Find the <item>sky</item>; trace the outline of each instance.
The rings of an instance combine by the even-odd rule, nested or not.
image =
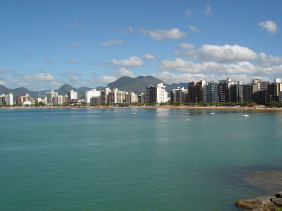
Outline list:
[[[234,81],[240,81],[247,83],[256,78],[271,81],[275,78],[282,77],[282,36],[281,32],[282,22],[282,1],[278,0],[170,0],[62,0],[0,0],[0,84],[10,88],[25,87],[31,90],[38,90],[55,89],[66,83],[78,88],[84,86],[93,88],[106,85],[123,76],[135,77],[140,76],[154,76],[168,83],[185,83],[202,80],[210,81],[230,78]]]

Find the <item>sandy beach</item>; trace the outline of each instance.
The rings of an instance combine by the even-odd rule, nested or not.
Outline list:
[[[30,106],[26,107],[22,106],[6,107],[0,107],[0,109],[35,109],[33,108],[40,109],[76,109],[78,108],[83,109],[81,108],[90,109],[102,109],[100,108],[107,109],[173,109],[192,110],[231,110],[233,111],[240,110],[259,111],[282,111],[282,107],[262,107],[258,106],[254,107],[249,107],[229,106],[195,106],[179,105],[181,106],[169,105],[149,106],[150,105],[136,106],[127,106],[129,107],[123,106],[115,106],[111,105],[109,106],[58,106],[48,106],[40,107]]]

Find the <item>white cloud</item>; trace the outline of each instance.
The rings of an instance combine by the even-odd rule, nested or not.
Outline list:
[[[195,46],[191,44],[183,43],[179,45],[181,46],[180,47],[183,49],[190,50],[195,48]]]
[[[67,47],[69,48],[78,48],[82,47],[82,44],[72,44]]]
[[[271,20],[266,20],[268,21],[261,22],[258,24],[261,28],[267,31],[271,34],[273,35],[277,32],[278,28],[277,24]]]
[[[76,59],[72,58],[73,59],[69,59],[68,62],[71,64],[78,64],[78,61]]]
[[[259,56],[259,61],[261,65],[266,66],[281,65],[282,65],[282,57],[272,56],[270,54],[270,56],[264,53],[260,53]]]
[[[127,69],[123,67],[119,68],[116,72],[117,76],[120,77],[124,76],[135,77],[134,73]]]
[[[49,59],[48,60],[47,58],[43,60],[44,62],[50,64],[54,64],[54,62]]]
[[[270,78],[266,77],[259,77],[254,75],[240,74],[219,74],[221,75],[215,74],[197,74],[181,73],[181,74],[166,72],[158,72],[160,73],[153,74],[153,76],[158,78],[169,84],[174,83],[187,83],[193,81],[206,80],[207,82],[212,81],[225,80],[223,79],[231,78],[233,82],[234,81],[240,81],[244,83],[249,83],[252,79],[256,78],[260,78],[264,81],[271,81]],[[188,86],[184,87],[187,88],[187,87]]]
[[[5,81],[0,80],[0,85],[6,86],[4,85],[6,84]]]
[[[237,45],[225,45],[221,46],[217,45],[204,45],[200,48],[199,49],[195,49],[189,48],[190,44],[184,45],[186,44],[181,44],[180,47],[187,51],[177,51],[176,50],[175,55],[184,55],[188,57],[189,58],[198,60],[203,61],[210,61],[223,62],[221,63],[228,62],[232,62],[243,61],[254,60],[258,58],[258,55],[253,51],[246,47]]]
[[[125,60],[119,60],[113,59],[110,63],[114,65],[122,66],[127,67],[136,67],[141,66],[145,63],[138,57],[131,57]]]
[[[107,84],[112,82],[118,79],[116,78],[118,77],[110,76],[102,76],[98,78],[98,81],[103,84]]]
[[[193,74],[236,74],[259,75],[263,76],[266,75],[271,76],[281,74],[282,70],[282,65],[270,66],[265,66],[258,64],[254,64],[248,61],[243,61],[235,63],[229,64],[225,64],[214,62],[193,63],[193,62],[181,59],[182,58],[178,58],[174,60],[162,60],[159,67],[163,71],[169,71],[167,70],[186,73]]]
[[[10,71],[6,69],[2,68],[0,68],[0,74],[3,73],[10,73]]]
[[[186,36],[187,35],[183,32],[182,32],[177,28],[172,28],[174,29],[166,30],[162,30],[158,29],[154,31],[147,30],[145,29],[141,29],[141,32],[144,34],[148,35],[154,39],[157,40],[177,40],[182,38]]]
[[[54,79],[52,75],[48,73],[38,73],[40,74],[31,75],[27,75],[23,76],[23,78],[31,81],[37,81],[35,80],[48,82],[50,81],[53,81]]]
[[[150,60],[154,60],[155,58],[155,56],[148,54],[146,54],[142,57],[145,59]]]
[[[118,45],[122,45],[124,42],[121,40],[109,40],[111,41],[103,42],[100,44],[103,46],[109,46]]]
[[[205,16],[206,15],[210,15],[212,12],[212,7],[209,5],[207,5],[204,11]]]
[[[191,17],[193,15],[193,11],[190,9],[189,8],[186,12],[186,16],[189,17]]]
[[[190,25],[189,28],[190,29],[195,32],[200,32],[202,31],[198,28],[192,25]]]

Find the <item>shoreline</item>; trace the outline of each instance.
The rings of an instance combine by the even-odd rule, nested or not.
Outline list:
[[[163,105],[161,106],[132,106],[128,107],[108,106],[57,106],[48,106],[40,107],[30,106],[26,107],[22,106],[8,107],[0,107],[0,111],[2,108],[3,110],[8,109],[162,109],[183,110],[226,110],[237,111],[246,110],[246,109],[250,111],[282,111],[282,108],[274,107],[244,107],[224,106],[183,106]]]

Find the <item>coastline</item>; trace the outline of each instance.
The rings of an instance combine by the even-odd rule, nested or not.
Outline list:
[[[224,106],[187,106],[181,105],[183,106],[166,105],[162,105],[160,106],[132,106],[128,107],[122,106],[124,107],[114,106],[63,106],[48,106],[40,107],[30,106],[26,107],[22,106],[8,107],[0,107],[0,109],[164,109],[183,110],[226,110],[237,111],[246,110],[246,109],[250,111],[282,111],[282,108],[276,107],[244,107]]]

